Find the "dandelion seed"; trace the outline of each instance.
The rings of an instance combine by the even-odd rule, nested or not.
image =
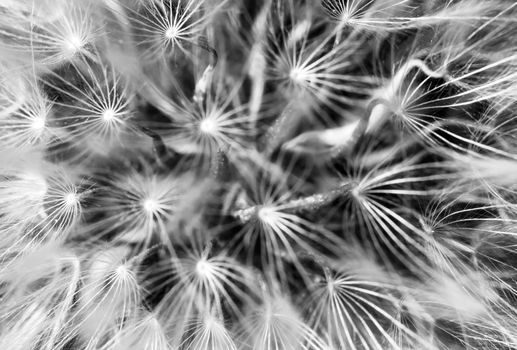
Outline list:
[[[229,87],[223,79],[216,74],[213,83],[213,87],[209,89],[202,103],[192,103],[189,98],[184,97],[182,104],[177,106],[175,112],[170,116],[174,132],[164,132],[164,141],[172,148],[182,153],[193,154],[199,157],[198,167],[205,159],[212,160],[221,152],[228,154],[237,153],[247,148],[254,133],[250,128],[247,105],[235,103],[240,85]]]
[[[269,184],[263,183],[257,188],[253,188],[251,193],[246,197],[245,201],[249,206],[239,210],[233,214],[241,218],[243,227],[230,243],[236,254],[243,250],[260,251],[260,266],[265,269],[278,274],[278,278],[283,282],[287,280],[285,266],[287,262],[292,263],[302,276],[306,276],[306,272],[300,261],[296,252],[300,249],[306,252],[318,255],[318,247],[333,250],[341,243],[340,239],[323,227],[314,225],[300,216],[295,210],[305,207],[318,206],[311,200],[301,200],[293,197],[292,189],[288,188],[285,177],[277,183],[273,182]],[[247,257],[249,263],[254,260],[252,256]],[[325,198],[318,201],[323,203],[329,200]],[[333,194],[329,194],[330,200],[334,199]]]
[[[244,1],[190,0],[2,0],[0,8],[0,349],[58,350],[364,350],[517,349],[517,257],[516,152],[517,4],[507,0],[321,0]]]
[[[142,246],[149,246],[155,235],[165,244],[170,244],[169,234],[166,226],[173,220],[175,208],[179,206],[183,192],[182,185],[186,180],[164,175],[140,173],[133,171],[127,174],[108,175],[106,184],[103,188],[105,195],[99,199],[102,204],[101,209],[94,209],[93,213],[103,214],[103,218],[90,227],[85,228],[87,232],[94,232],[101,236],[118,232],[120,239],[131,241]]]
[[[213,16],[225,5],[225,1],[221,1],[216,5],[208,5],[199,0],[170,0],[160,1],[152,0],[146,2],[139,10],[126,6],[130,22],[133,22],[135,30],[134,36],[137,48],[141,48],[144,57],[153,61],[162,60],[168,56],[175,53],[176,49],[184,53],[188,53],[187,45],[194,45],[202,34]]]
[[[197,274],[203,278],[204,278],[211,275],[214,272],[212,266],[205,260],[201,260],[196,263],[196,270]]]
[[[286,44],[277,43],[274,38],[271,47],[266,48],[267,58],[274,64],[267,72],[266,77],[281,84],[282,88],[280,92],[287,95],[293,105],[303,104],[317,110],[318,114],[325,114],[325,106],[339,113],[346,105],[356,102],[351,93],[367,93],[369,83],[375,82],[367,77],[350,74],[349,68],[352,64],[352,60],[349,54],[350,50],[344,50],[344,44],[330,49],[326,49],[332,36],[325,36],[321,42],[313,42],[309,40],[309,30],[302,31],[303,35],[297,40],[289,44],[289,38],[293,39],[282,26],[279,33],[275,32],[274,27],[269,33],[273,38],[282,37]],[[345,44],[360,50],[360,42],[351,41]]]
[[[156,316],[152,314],[142,316],[132,324],[125,327],[114,337],[112,341],[108,342],[102,349],[122,350],[136,348],[144,350],[171,350],[166,334],[166,331]]]
[[[238,305],[252,300],[256,293],[251,286],[251,275],[248,270],[224,252],[210,256],[210,244],[201,236],[201,232],[196,232],[188,244],[185,256],[173,255],[169,261],[165,261],[151,274],[155,278],[166,281],[165,283],[172,286],[158,308],[168,320],[171,315],[184,315],[177,321],[183,321],[176,324],[177,332],[187,331],[190,320],[188,315],[198,315],[201,319],[210,320],[214,317],[222,317],[228,313],[239,317],[243,314]]]
[[[254,350],[277,350],[286,349],[290,350],[299,349],[307,350],[311,349],[320,350],[325,350],[330,349],[329,345],[321,338],[307,325],[303,322],[290,301],[273,289],[271,293],[267,292],[264,296],[264,304],[253,307],[243,321],[243,325],[246,336],[245,344],[250,348]]]
[[[131,261],[126,261],[127,249],[123,248],[113,248],[96,254],[89,269],[85,285],[81,288],[79,301],[80,307],[74,316],[79,324],[79,330],[82,337],[93,346],[99,345],[106,336],[118,329],[129,319],[134,317],[140,302],[140,290]]]
[[[24,74],[12,81],[9,77],[3,78],[0,82],[0,105],[4,108],[0,115],[0,127],[3,131],[0,137],[0,144],[8,148],[27,147],[32,147],[42,145],[46,145],[48,140],[53,134],[52,130],[48,125],[49,116],[52,105],[40,90],[38,86]]]
[[[56,16],[45,14],[37,17],[35,11],[37,5],[27,6],[26,12],[18,14],[10,14],[13,26],[0,27],[0,31],[3,35],[4,39],[1,44],[4,50],[18,54],[22,53],[32,58],[31,64],[50,67],[63,64],[65,62],[73,61],[88,53],[86,46],[95,40],[97,28],[92,18],[91,8],[75,1],[64,2],[59,0],[54,7]],[[10,23],[7,20],[4,24]]]
[[[128,122],[133,115],[132,104],[134,96],[130,91],[128,85],[116,71],[114,67],[99,66],[93,63],[85,67],[75,66],[71,69],[76,76],[75,80],[66,80],[54,73],[50,73],[43,81],[44,86],[60,97],[53,105],[53,116],[49,119],[48,123],[53,125],[63,144],[71,143],[83,149],[87,146],[86,151],[104,152],[121,144],[124,136],[132,133],[134,127]]]
[[[191,350],[211,350],[222,349],[235,350],[237,349],[229,333],[225,328],[221,321],[212,315],[206,314],[194,324],[191,337],[185,341],[184,348]]]

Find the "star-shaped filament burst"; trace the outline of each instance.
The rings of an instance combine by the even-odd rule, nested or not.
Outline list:
[[[435,183],[445,184],[459,177],[452,169],[451,163],[445,162],[421,162],[420,156],[416,156],[395,164],[391,164],[389,159],[370,165],[361,162],[363,155],[358,154],[357,159],[357,165],[348,170],[348,177],[342,180],[351,183],[351,188],[348,196],[344,197],[342,202],[344,206],[343,226],[345,230],[356,230],[359,235],[370,242],[373,249],[387,262],[396,259],[410,268],[416,268],[420,271],[429,270],[428,263],[421,257],[425,256],[426,247],[431,237],[419,225],[415,225],[417,212],[405,203],[408,198],[431,198],[436,195],[440,195],[442,190]]]
[[[170,116],[172,125],[174,129],[174,134],[164,134],[165,141],[171,147],[181,152],[192,153],[202,156],[214,157],[219,151],[230,152],[245,149],[252,135],[247,104],[235,102],[239,100],[237,94],[240,86],[238,85],[229,90],[222,81],[216,81],[214,89],[208,89],[202,101],[192,102],[185,95],[181,105],[176,106],[176,112]]]
[[[166,225],[173,219],[175,210],[181,200],[183,191],[182,181],[170,175],[162,175],[144,172],[140,173],[132,170],[127,174],[112,174],[104,180],[105,184],[99,192],[103,194],[98,197],[100,202],[99,210],[92,211],[105,216],[87,230],[102,235],[117,233],[120,240],[129,241],[141,246],[149,246],[156,236],[163,244],[170,245],[169,233]]]
[[[3,115],[0,115],[0,129],[3,131],[0,135],[0,145],[11,148],[38,146],[44,144],[48,137],[51,131],[47,123],[51,107],[51,104],[39,89],[36,83],[23,79],[20,83],[20,90],[7,91],[13,87],[4,86],[0,86],[1,102],[5,107]],[[0,84],[3,85],[9,80],[1,80]],[[21,98],[15,94],[22,94]]]
[[[491,64],[492,68],[505,70],[501,75],[485,81],[485,74],[486,66],[452,78],[444,70],[444,66],[434,71],[425,61],[415,58],[411,58],[395,66],[390,79],[375,93],[380,103],[387,109],[382,118],[370,119],[369,129],[377,129],[386,121],[387,117],[392,116],[394,121],[431,147],[446,147],[461,152],[483,152],[515,159],[514,155],[506,151],[503,146],[490,144],[491,139],[499,133],[498,128],[489,127],[482,122],[472,119],[470,112],[464,112],[454,117],[443,117],[461,108],[465,109],[484,102],[489,98],[503,97],[507,92],[507,81],[515,77],[516,73],[508,73],[504,66],[507,60],[503,59]],[[481,82],[476,88],[470,88],[465,84],[468,80],[479,78]],[[487,86],[486,94],[479,94]],[[487,113],[494,112],[489,109]]]
[[[45,167],[43,171],[37,167],[29,168],[14,168],[4,173],[10,176],[0,177],[0,196],[5,200],[0,206],[1,215],[10,223],[10,227],[7,231],[16,244],[24,243],[29,247],[40,244],[49,240],[59,240],[66,236],[80,219],[82,206],[81,201],[83,179],[68,168],[43,162],[40,166]]]
[[[9,220],[25,220],[29,217],[41,212],[41,208],[44,197],[48,187],[48,182],[44,175],[35,169],[5,169],[3,176],[0,177],[0,190],[3,200],[0,205],[0,209],[2,216]]]
[[[301,105],[318,109],[319,115],[325,116],[325,111],[327,107],[339,113],[347,106],[356,103],[358,94],[367,94],[376,79],[357,74],[356,59],[350,54],[358,55],[361,51],[361,42],[351,39],[338,45],[332,45],[333,35],[327,35],[317,42],[309,38],[315,26],[309,18],[296,19],[294,15],[287,15],[294,23],[288,28],[282,26],[278,28],[271,26],[269,33],[271,39],[266,51],[267,58],[270,62],[270,67],[267,71],[267,78],[277,83],[280,88],[278,92],[284,94],[286,99],[295,107]]]
[[[102,250],[91,256],[84,281],[78,293],[78,307],[73,315],[73,319],[77,324],[80,337],[86,339],[92,344],[101,344],[105,339],[107,335],[111,335],[116,331],[121,329],[124,323],[134,319],[141,304],[141,289],[137,277],[136,258],[132,259],[128,258],[129,248],[120,246]]]
[[[192,334],[182,342],[180,347],[187,350],[208,349],[219,349],[236,350],[238,349],[230,332],[225,326],[223,318],[208,312],[195,318],[190,322],[187,333]]]
[[[415,7],[410,5],[410,1],[406,0],[374,1],[376,0],[322,0],[322,6],[328,16],[337,22],[336,32],[342,31],[346,26],[364,29],[371,31],[383,31],[395,28],[402,28],[417,24],[420,21],[438,21],[443,20],[443,15],[438,10],[426,17],[419,17]],[[452,9],[448,11],[452,12]]]
[[[307,306],[310,327],[322,334],[331,348],[340,348],[359,349],[358,344],[365,344],[364,349],[373,350],[380,350],[385,349],[387,344],[394,348],[399,348],[401,339],[407,342],[421,342],[422,348],[426,344],[413,330],[402,322],[400,318],[400,310],[402,306],[401,293],[392,285],[383,280],[379,280],[355,271],[337,272],[328,270],[325,279],[313,286]],[[387,280],[385,271],[380,276]],[[371,336],[378,333],[377,338]]]
[[[202,35],[205,30],[207,25],[215,14],[225,4],[226,0],[221,1],[214,5],[208,4],[200,0],[166,0],[162,1],[154,0],[149,0],[139,9],[127,8],[130,19],[133,23],[135,28],[134,37],[137,45],[146,59],[156,60],[165,58],[177,49],[185,53],[187,52],[187,45],[197,44],[198,38]]]
[[[32,247],[26,251],[13,253],[14,259],[7,261],[3,259],[0,268],[0,282],[2,286],[2,302],[0,306],[0,322],[8,326],[0,329],[0,346],[14,349],[22,347],[26,349],[40,346],[47,349],[60,348],[59,344],[70,341],[74,336],[68,324],[70,312],[75,306],[77,288],[81,279],[80,259],[70,250],[54,244],[48,244],[37,248]]]
[[[142,312],[142,315],[140,315],[126,324],[119,330],[116,333],[105,345],[112,347],[115,349],[131,349],[154,350],[167,350],[171,349],[170,341],[167,336],[167,325],[164,324],[158,316],[153,313]]]
[[[249,170],[244,170],[243,187],[249,189],[242,193],[243,199],[239,209],[232,212],[233,216],[240,221],[242,227],[229,243],[233,253],[238,256],[244,254],[249,264],[256,264],[278,278],[283,283],[288,280],[286,266],[293,266],[303,278],[308,275],[300,259],[300,255],[307,254],[319,255],[321,250],[335,251],[342,243],[338,237],[323,227],[314,224],[303,218],[298,211],[300,207],[307,204],[296,195],[298,188],[304,185],[302,181],[292,184],[288,174],[282,174],[282,178],[277,179],[267,174],[258,175],[267,177],[258,183],[254,180],[257,174],[245,173]]]
[[[29,14],[23,14],[23,19],[20,14],[8,13],[14,17],[12,24],[1,31],[4,39],[2,43],[3,49],[11,51],[15,53],[22,52],[33,60],[32,64],[51,66],[59,65],[65,62],[69,62],[88,54],[88,47],[95,39],[98,29],[92,19],[93,14],[89,7],[74,1],[61,1],[55,3],[55,13],[59,13],[59,15],[44,18],[36,16],[28,8]],[[13,25],[19,22],[23,25]]]
[[[132,114],[132,105],[133,95],[124,79],[117,73],[113,67],[90,63],[83,66],[73,66],[72,70],[75,74],[75,79],[65,79],[59,75],[53,74],[44,79],[43,84],[54,93],[60,96],[59,101],[55,101],[56,112],[51,122],[57,129],[61,130],[60,135],[63,141],[82,145],[91,143],[93,148],[96,142],[87,142],[92,139],[97,141],[105,147],[120,140],[121,136],[132,128],[128,121]]]
[[[67,230],[74,227],[80,218],[82,211],[83,189],[84,181],[74,181],[73,177],[63,174],[60,176],[56,176],[51,179],[45,198],[44,205],[46,217],[44,221],[46,223],[42,230],[55,231],[55,236],[61,236],[67,233]]]
[[[168,258],[161,261],[150,269],[145,288],[151,295],[158,290],[167,291],[160,299],[155,311],[168,322],[173,321],[174,333],[180,335],[188,332],[194,319],[203,319],[209,315],[221,320],[228,315],[235,317],[242,317],[242,309],[241,305],[251,303],[256,296],[256,288],[251,272],[237,261],[229,256],[227,251],[214,248],[211,242],[212,234],[206,229],[197,228],[185,233],[186,238],[174,241],[176,251],[171,253]],[[177,337],[176,342],[182,342],[181,337]]]
[[[13,69],[15,68],[3,63],[0,67],[0,118],[3,119],[18,111],[23,104],[26,103],[28,95],[27,79],[21,74],[12,74]]]
[[[200,121],[199,124],[199,131],[203,134],[215,136],[220,132],[220,126],[217,119],[217,116],[211,115],[210,115]]]

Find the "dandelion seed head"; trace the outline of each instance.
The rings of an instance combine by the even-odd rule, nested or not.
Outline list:
[[[204,278],[210,276],[214,273],[214,267],[207,259],[203,258],[197,262],[196,265],[196,272],[200,277]]]

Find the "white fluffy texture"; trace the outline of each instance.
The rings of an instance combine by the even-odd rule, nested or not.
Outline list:
[[[0,0],[0,349],[29,350],[505,350],[517,349],[517,138],[517,3],[511,0],[283,0],[249,1],[223,0]]]

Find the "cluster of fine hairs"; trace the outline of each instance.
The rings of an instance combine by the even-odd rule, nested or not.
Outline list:
[[[0,0],[0,350],[517,350],[517,2],[512,0]]]

